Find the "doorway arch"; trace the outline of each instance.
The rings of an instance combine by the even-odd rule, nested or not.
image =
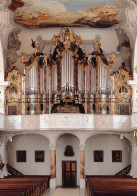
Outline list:
[[[79,186],[80,182],[80,153],[79,144],[80,144],[79,140],[75,135],[71,134],[63,134],[62,136],[61,134],[57,141],[56,158],[56,166],[57,170],[56,172],[57,182],[57,186],[62,186],[63,184],[63,174],[64,176],[63,169],[63,164],[65,164],[65,162],[69,164],[70,162],[71,167],[73,167],[72,165],[75,161],[76,165],[76,186]],[[73,150],[74,154],[69,156],[66,156],[65,153],[67,146],[71,146]]]

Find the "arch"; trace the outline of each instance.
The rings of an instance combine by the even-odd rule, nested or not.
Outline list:
[[[80,142],[78,138],[75,134],[67,133],[65,134],[61,134],[58,136],[56,152],[56,162],[57,174],[56,172],[57,184],[58,186],[62,186],[63,185],[63,176],[68,175],[64,172],[66,171],[62,169],[65,167],[63,166],[64,162],[67,162],[69,165],[71,162],[75,162],[76,163],[76,167],[74,168],[78,168],[75,171],[75,181],[76,185],[80,185],[80,150],[79,146]],[[68,145],[72,147],[73,149],[73,154],[72,154],[69,156],[68,157],[65,153],[66,148]],[[65,180],[67,178],[65,177],[64,177]],[[69,178],[68,183],[70,180]]]
[[[68,134],[75,136],[79,141],[80,143],[80,138],[76,133],[70,132],[63,132],[59,134],[56,138],[56,144],[60,138],[61,137],[64,135],[70,135]]]
[[[124,140],[120,140],[119,134],[113,134],[105,133],[99,134],[99,133],[91,136],[86,140],[85,151],[85,171],[86,175],[114,175],[126,167],[131,164],[131,144],[130,140],[125,137],[125,139]],[[120,156],[118,160],[114,160],[114,155],[115,153],[119,153],[119,157]],[[99,152],[101,155],[100,157],[98,154]],[[100,162],[101,163],[96,163],[96,162]],[[118,163],[115,162],[120,162]],[[101,160],[100,158],[101,156]],[[94,167],[94,171],[93,169]]]
[[[49,137],[44,135],[45,134],[37,133],[31,133],[27,132],[29,133],[14,133],[13,135],[13,132],[10,136],[9,134],[8,137],[6,139],[6,143],[9,141],[10,137],[14,138],[15,136],[24,135],[37,135],[45,137],[47,140],[48,138],[48,140],[50,144],[50,140]]]
[[[16,134],[13,136],[13,140],[12,142],[8,142],[8,150],[7,155],[8,161],[7,159],[8,164],[17,170],[25,175],[50,175],[50,145],[49,139],[40,134],[35,133],[31,134],[27,133],[28,134]],[[31,168],[30,166],[31,164]]]
[[[95,133],[91,135],[87,136],[86,140],[85,138],[85,142],[86,144],[87,140],[94,136],[99,135],[113,135],[111,136],[116,135],[118,135],[120,138],[121,133],[125,139],[126,138],[131,144],[131,140],[126,134],[125,136],[126,132],[125,134],[120,132],[112,133],[106,132],[102,132],[104,133],[98,132],[100,133]]]

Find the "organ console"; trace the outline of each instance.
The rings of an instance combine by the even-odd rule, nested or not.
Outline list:
[[[116,59],[114,54],[111,54],[109,59],[106,58],[101,47],[101,43],[97,41],[93,44],[94,50],[89,54],[85,53],[80,46],[82,43],[81,37],[75,34],[73,30],[71,31],[67,28],[63,28],[57,35],[53,35],[51,42],[55,47],[53,53],[46,54],[40,51],[39,50],[39,44],[32,40],[32,46],[35,50],[32,56],[28,60],[27,57],[22,57],[22,62],[24,66],[24,74],[20,74],[16,68],[13,68],[8,74],[5,80],[11,81],[11,85],[6,90],[6,114],[30,114],[53,113],[83,113],[106,114],[131,114],[131,89],[127,84],[127,80],[131,79],[132,77],[123,64],[116,73],[112,73],[112,65],[115,64]]]

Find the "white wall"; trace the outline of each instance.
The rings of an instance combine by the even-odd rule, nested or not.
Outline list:
[[[57,186],[62,186],[62,161],[73,160],[75,160],[77,163],[77,185],[79,185],[80,179],[80,154],[79,141],[75,136],[68,134],[61,136],[58,141],[57,145],[56,158],[56,162],[57,172],[56,176],[57,180]],[[68,157],[64,156],[65,147],[68,145],[71,145],[73,148],[75,155],[71,157]]]
[[[86,143],[85,152],[85,171],[86,175],[113,175],[123,169],[131,163],[131,152],[128,152],[128,148],[130,145],[129,141],[128,140],[124,138],[124,140],[120,140],[120,137],[117,135],[97,135],[88,139]],[[104,152],[104,161],[102,162],[93,162],[93,151],[96,150],[103,150]],[[112,162],[112,150],[122,150],[122,162]]]
[[[50,175],[50,150],[49,143],[48,139],[43,136],[33,134],[35,135],[20,135],[13,137],[13,141],[11,142],[10,142],[8,154],[8,164],[10,165],[25,175]],[[45,162],[35,162],[35,150],[44,150],[45,152]],[[26,150],[26,162],[16,162],[16,151],[19,150]]]

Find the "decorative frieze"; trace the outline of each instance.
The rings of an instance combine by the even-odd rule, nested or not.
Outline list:
[[[29,131],[36,130],[67,130],[65,131],[74,130],[89,130],[93,131],[97,130],[116,131],[128,131],[132,129],[133,124],[133,122],[131,126],[131,116],[125,115],[101,115],[81,114],[43,114],[39,115],[14,115],[3,117],[5,118],[6,126],[6,130],[16,131],[17,130],[25,130]]]

